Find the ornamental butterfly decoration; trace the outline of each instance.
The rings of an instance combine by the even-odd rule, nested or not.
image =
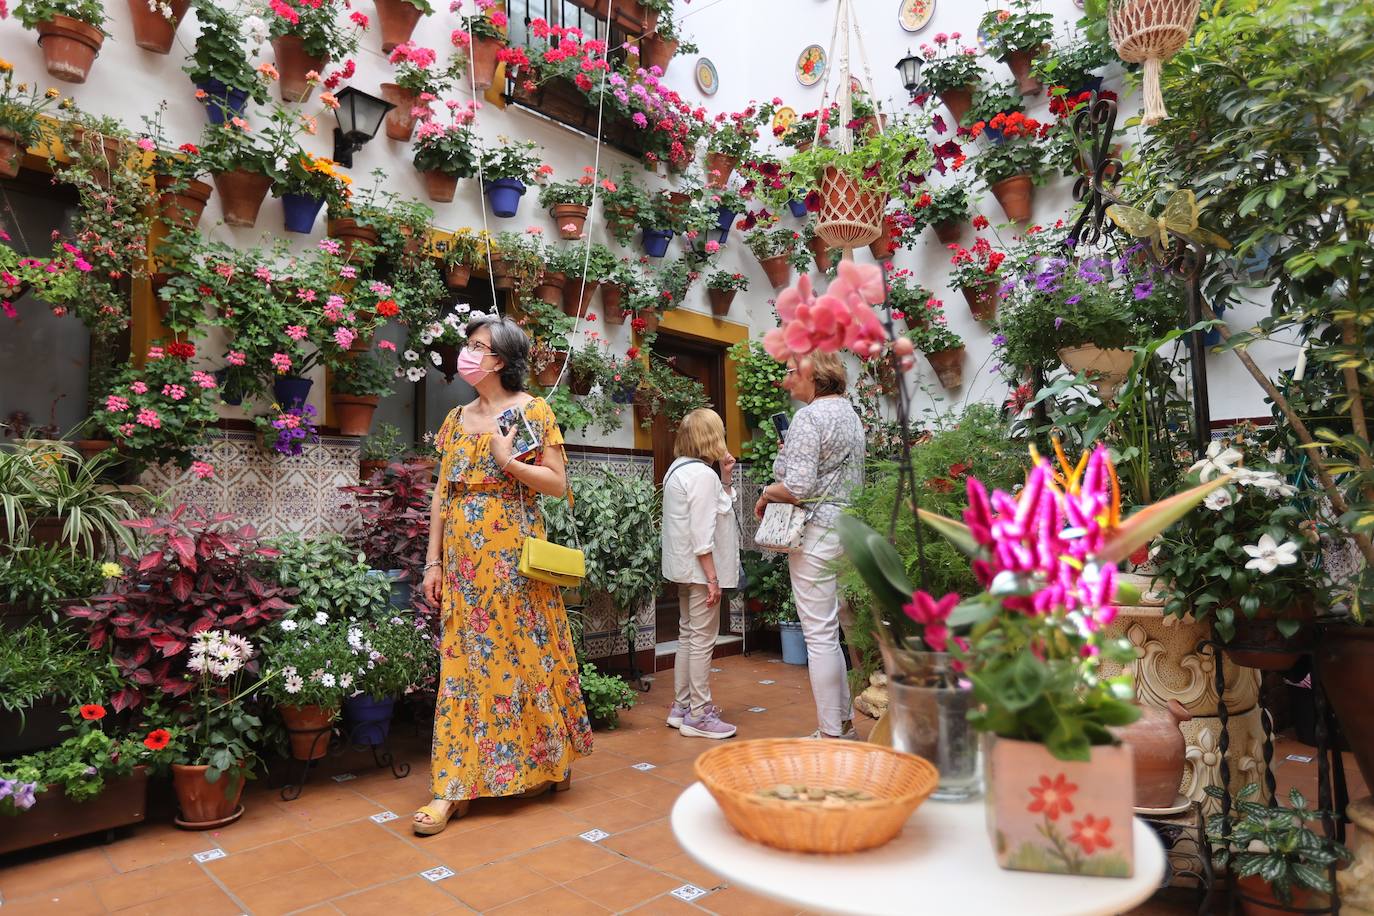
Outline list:
[[[812,44],[803,49],[796,63],[795,74],[798,81],[801,85],[809,87],[818,83],[824,75],[827,64],[825,51],[817,44]]]
[[[937,0],[901,0],[898,13],[899,24],[907,32],[918,32],[926,26],[933,16]]]

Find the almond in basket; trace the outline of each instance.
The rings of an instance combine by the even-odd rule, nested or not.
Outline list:
[[[841,809],[847,807],[853,803],[873,800],[874,796],[859,790],[826,788],[822,787],[785,784],[778,784],[772,787],[757,790],[756,794],[761,797],[803,804],[812,804],[827,809]]]

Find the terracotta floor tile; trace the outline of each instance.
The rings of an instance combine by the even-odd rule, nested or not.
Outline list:
[[[700,901],[700,907],[720,916],[792,916],[798,911],[795,905],[779,903],[735,887],[729,887],[714,892]]]
[[[44,855],[41,848],[24,854],[24,860],[11,865],[0,860],[0,892],[8,902],[39,894],[50,894],[60,888],[113,875],[115,870],[102,848],[98,847],[80,848],[54,855]]]
[[[609,867],[621,861],[619,856],[598,844],[577,838],[547,846],[519,857],[516,861],[558,883],[565,883]]]
[[[408,916],[431,916],[450,910],[454,905],[454,899],[436,884],[419,877],[414,877],[375,888],[334,900],[334,905],[346,916],[394,916],[399,913]]]
[[[664,893],[679,885],[676,879],[655,870],[627,861],[623,861],[611,867],[565,884],[571,890],[616,912],[628,909]]]
[[[398,841],[393,835],[371,820],[365,819],[298,835],[293,842],[321,862],[327,862],[376,848],[380,845],[386,846]]]
[[[685,852],[656,864],[659,870],[683,879],[683,881],[704,889],[711,889],[719,887],[726,883],[724,878],[700,865]]]
[[[561,810],[572,811],[618,800],[624,796],[604,785],[588,785],[586,781],[575,780],[570,790],[556,795],[550,803]]]
[[[216,845],[230,853],[245,851],[273,843],[298,837],[309,828],[303,827],[298,819],[285,817],[270,803],[270,799],[264,799],[255,806],[260,813],[253,816],[256,808],[245,805],[247,812],[241,820],[219,831],[214,831],[209,834],[213,841],[212,845]]]
[[[77,885],[17,901],[12,901],[7,898],[3,908],[5,916],[38,916],[38,914],[57,916],[92,916],[105,913],[106,909],[90,885]]]
[[[261,882],[267,879],[283,875],[318,864],[316,858],[292,841],[282,840],[242,852],[232,853],[224,858],[205,863],[205,868],[217,879],[232,890]]]
[[[553,885],[548,878],[514,861],[509,861],[474,869],[444,881],[444,890],[478,912],[484,912],[538,892]]]
[[[630,859],[646,865],[655,866],[684,852],[674,837],[670,824],[666,821],[657,821],[652,823],[617,835],[602,841],[602,845],[619,852]]]
[[[174,898],[166,897],[126,908],[110,911],[118,916],[165,916],[170,912],[185,910],[193,912],[195,916],[238,916],[243,912],[242,907],[217,888],[195,889],[194,897],[178,896]]]
[[[529,849],[524,840],[513,838],[508,825],[496,824],[465,833],[451,834],[446,832],[431,838],[417,838],[416,847],[456,872],[461,872],[511,856]]]
[[[397,839],[390,839],[375,849],[356,853],[331,862],[330,867],[346,882],[345,887],[362,890],[373,885],[392,881],[418,873],[441,864],[439,859],[427,851],[415,848]]]
[[[597,916],[611,911],[563,887],[554,886],[491,911],[502,916]]]
[[[655,812],[661,817],[667,817],[671,812],[674,805],[685,789],[683,785],[671,784],[667,789],[653,789],[649,791],[626,797],[626,801],[641,805]]]
[[[698,907],[684,902],[668,894],[665,894],[626,912],[642,916],[681,916],[681,914],[699,914],[703,912]],[[696,899],[695,904],[703,905],[710,900],[710,894]]]
[[[243,902],[253,916],[276,916],[315,905],[345,895],[351,888],[338,874],[323,865],[317,865],[235,891],[235,895]]]
[[[598,748],[591,756],[577,760],[573,766],[573,781],[575,786],[582,778],[589,778],[626,767],[637,761],[608,750],[602,750]]]
[[[697,781],[695,770],[695,757],[688,760],[678,761],[658,768],[653,772],[660,780],[670,782],[680,787],[688,786]]]
[[[626,790],[627,781],[626,774],[633,774],[639,771],[625,769],[624,771],[617,769],[617,770],[586,779],[576,780],[574,784],[574,790],[599,790],[618,798],[629,794],[633,794],[633,790]]]
[[[210,888],[214,886],[209,877],[196,862],[188,860],[167,863],[96,881],[91,885],[103,905],[111,911],[198,889]]]
[[[180,830],[169,824],[161,825],[139,826],[130,838],[105,847],[106,855],[116,870],[125,873],[180,859],[189,859],[193,853],[207,850],[218,845],[218,839],[201,832],[191,832]]]
[[[384,809],[374,802],[350,790],[333,785],[308,784],[301,796],[293,801],[273,801],[274,805],[284,812],[302,820],[312,829],[319,829],[367,817]]]
[[[590,827],[598,828],[611,834],[623,832],[661,818],[660,814],[644,806],[631,801],[622,799],[570,812],[570,816],[584,822]]]

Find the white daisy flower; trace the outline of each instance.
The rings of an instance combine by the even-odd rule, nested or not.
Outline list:
[[[299,692],[304,686],[304,680],[298,675],[294,674],[285,678],[284,683],[284,688],[288,694],[294,694]]]
[[[324,673],[320,679],[320,683],[327,688],[332,688],[336,686],[336,679],[334,674],[330,673]]]
[[[343,674],[339,676],[339,686],[345,689],[350,688],[353,682],[353,674]]]
[[[1297,564],[1300,545],[1294,541],[1288,541],[1280,545],[1267,533],[1262,535],[1257,545],[1246,545],[1242,547],[1251,558],[1244,566],[1248,569],[1255,569],[1266,575],[1272,572],[1280,566]]]
[[[280,621],[280,626],[283,631],[290,632],[296,630],[298,626],[298,622],[288,619]]]
[[[327,625],[329,621],[329,617],[327,613],[321,611],[316,613],[314,620],[315,624],[320,626]]]

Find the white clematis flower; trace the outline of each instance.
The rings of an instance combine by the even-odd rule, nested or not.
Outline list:
[[[1264,574],[1271,573],[1280,566],[1297,564],[1300,546],[1296,541],[1288,541],[1281,545],[1276,542],[1273,537],[1266,533],[1260,537],[1258,544],[1242,546],[1251,559],[1244,566],[1248,569],[1255,569]]]
[[[1219,475],[1228,473],[1233,465],[1241,461],[1243,456],[1238,450],[1229,447],[1223,448],[1221,441],[1213,441],[1208,446],[1206,453],[1206,458],[1197,462],[1189,468],[1189,472],[1200,472],[1200,478],[1204,483]]]
[[[1224,487],[1209,494],[1203,501],[1204,506],[1213,511],[1219,511],[1230,506],[1235,503],[1235,496],[1229,488]]]

